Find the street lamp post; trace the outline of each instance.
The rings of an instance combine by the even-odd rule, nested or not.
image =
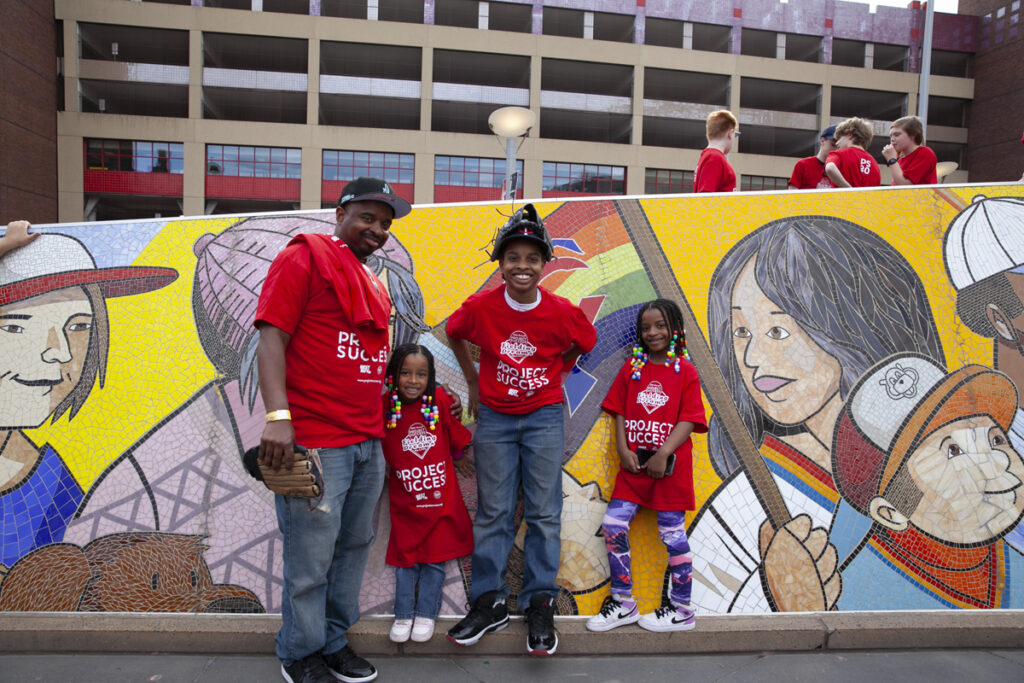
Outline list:
[[[515,170],[516,166],[516,152],[535,124],[536,116],[532,111],[526,108],[515,106],[509,106],[500,108],[491,113],[488,119],[488,124],[491,130],[504,145],[506,156],[506,172],[502,195],[502,199],[514,199],[516,190]]]

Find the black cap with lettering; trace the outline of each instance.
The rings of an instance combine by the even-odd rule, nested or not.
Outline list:
[[[378,201],[389,205],[393,210],[394,214],[393,218],[398,219],[408,215],[412,209],[411,205],[404,199],[395,194],[390,184],[381,179],[368,177],[359,177],[346,184],[338,201],[338,206],[342,206],[352,201]]]

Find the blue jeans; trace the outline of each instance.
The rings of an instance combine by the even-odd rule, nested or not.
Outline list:
[[[414,617],[436,618],[440,610],[445,572],[443,563],[422,563],[407,567],[396,567],[395,606],[395,619],[410,619]]]
[[[563,406],[556,403],[522,415],[503,414],[481,405],[478,424],[474,439],[477,476],[478,504],[474,525],[474,549],[472,557],[472,582],[469,597],[472,604],[483,594],[494,590],[507,597],[509,590],[504,577],[515,534],[514,515],[520,483],[523,487],[525,524],[523,588],[517,603],[524,609],[534,594],[557,595],[559,589],[555,582],[560,561],[561,539],[562,481],[561,460],[564,448]]]
[[[360,618],[358,601],[364,570],[374,535],[372,523],[375,506],[383,488],[384,476],[384,461],[379,440],[374,439],[344,447],[320,450],[324,489],[321,499],[275,496],[278,523],[283,536],[284,581],[282,599],[282,626],[276,637],[276,655],[286,665],[318,652],[333,653],[347,645],[346,631]]]

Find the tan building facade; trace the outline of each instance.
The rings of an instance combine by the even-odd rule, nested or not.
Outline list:
[[[55,0],[64,106],[57,114],[58,220],[72,221],[316,208],[331,204],[347,175],[385,175],[414,203],[499,199],[504,171],[504,149],[487,130],[487,115],[503,105],[529,107],[539,121],[517,153],[522,168],[521,196],[689,192],[708,112],[724,107],[738,114],[743,137],[731,156],[742,189],[783,189],[796,159],[815,153],[818,131],[851,115],[865,116],[875,123],[877,156],[893,119],[917,112],[919,92],[918,56],[924,12],[840,2],[750,0],[696,7],[680,2],[546,2],[270,0]],[[938,14],[927,143],[960,168],[948,180],[969,181],[967,112],[976,87],[969,73],[977,18]]]

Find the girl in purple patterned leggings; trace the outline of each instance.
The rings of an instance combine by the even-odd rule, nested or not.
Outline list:
[[[621,466],[602,525],[611,569],[611,590],[599,613],[588,619],[587,629],[603,632],[625,624],[638,622],[641,627],[654,631],[692,630],[695,615],[690,605],[692,557],[685,529],[685,511],[695,509],[690,433],[707,433],[707,424],[697,371],[688,360],[681,311],[675,302],[659,298],[640,307],[637,320],[637,340],[631,355],[618,374],[601,407],[615,419],[616,444]],[[668,548],[670,576],[669,604],[641,616],[632,589],[629,527],[641,506],[656,510],[660,538]]]

